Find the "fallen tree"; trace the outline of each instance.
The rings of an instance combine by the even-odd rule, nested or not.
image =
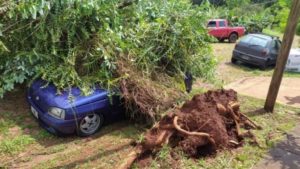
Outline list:
[[[119,94],[125,99],[126,107],[130,108],[131,112],[138,112],[149,116],[152,120],[156,119],[157,114],[166,110],[175,99],[181,96],[184,90],[183,79],[186,72],[192,73],[194,77],[200,77],[207,80],[213,76],[215,61],[211,55],[211,50],[208,42],[209,38],[206,27],[207,14],[199,7],[195,7],[187,0],[159,0],[149,1],[145,0],[137,1],[110,0],[86,1],[76,0],[54,1],[42,1],[38,0],[18,1],[9,0],[5,2],[1,12],[0,25],[0,79],[0,96],[14,88],[15,84],[27,82],[28,83],[37,78],[41,78],[55,85],[60,91],[73,86],[78,86],[84,94],[89,95],[95,85],[100,85],[113,94]],[[121,92],[115,93],[115,88],[121,88]]]

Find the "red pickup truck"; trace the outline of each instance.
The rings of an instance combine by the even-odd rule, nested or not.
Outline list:
[[[243,27],[229,27],[228,25],[228,21],[224,19],[214,19],[209,21],[207,25],[209,32],[209,34],[215,37],[221,42],[225,40],[226,39],[228,39],[230,43],[235,43],[238,38],[244,35],[245,31],[245,28]]]

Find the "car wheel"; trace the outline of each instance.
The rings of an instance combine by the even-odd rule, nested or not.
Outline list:
[[[217,40],[221,43],[224,42],[225,39],[223,38],[221,38]]]
[[[265,63],[264,63],[258,67],[262,70],[266,70],[268,66],[267,62]]]
[[[238,60],[232,57],[231,59],[231,63],[235,64],[237,61]]]
[[[83,118],[81,119],[78,127],[77,132],[79,136],[88,136],[92,135],[97,132],[102,125],[103,125],[104,119],[103,115],[102,114],[98,114],[92,113],[87,115]]]
[[[235,43],[237,41],[238,37],[239,36],[235,33],[232,33],[231,35],[230,33],[229,40],[230,43]]]

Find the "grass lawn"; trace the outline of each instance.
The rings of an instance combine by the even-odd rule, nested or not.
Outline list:
[[[92,137],[82,138],[75,136],[57,137],[50,134],[40,127],[31,114],[25,99],[25,88],[19,88],[12,92],[8,93],[0,102],[0,168],[74,168],[103,168],[107,169],[119,167],[122,161],[132,149],[130,144],[132,140],[141,140],[142,134],[146,129],[138,125],[133,124],[127,121],[121,121],[105,127],[99,132]],[[284,137],[285,133],[292,129],[299,120],[300,110],[291,107],[280,105],[276,105],[274,114],[264,113],[260,111],[265,101],[245,96],[239,94],[239,98],[241,105],[241,111],[248,115],[250,118],[263,127],[263,130],[254,131],[262,148],[248,144],[247,140],[244,146],[234,150],[225,150],[219,153],[214,157],[210,157],[198,159],[188,159],[180,150],[175,150],[176,160],[171,159],[169,146],[164,147],[155,157],[148,168],[156,169],[177,168],[189,169],[194,168],[206,168],[210,169],[237,168],[243,169],[250,168],[257,163],[267,151]],[[272,70],[261,71],[259,69],[243,65],[231,65],[230,60],[234,44],[224,43],[216,43],[211,45],[219,62],[217,71],[217,75],[223,85],[243,77],[252,76],[272,76]],[[285,76],[300,77],[300,74],[285,73]],[[193,94],[205,91],[204,89],[194,89]],[[298,45],[299,37],[297,37],[294,45]],[[139,168],[136,164],[133,168]]]

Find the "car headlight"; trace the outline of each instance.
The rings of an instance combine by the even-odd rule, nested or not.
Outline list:
[[[61,119],[65,119],[65,110],[59,108],[53,107],[51,107],[51,109],[50,107],[48,111],[49,115],[50,115],[56,118]]]

